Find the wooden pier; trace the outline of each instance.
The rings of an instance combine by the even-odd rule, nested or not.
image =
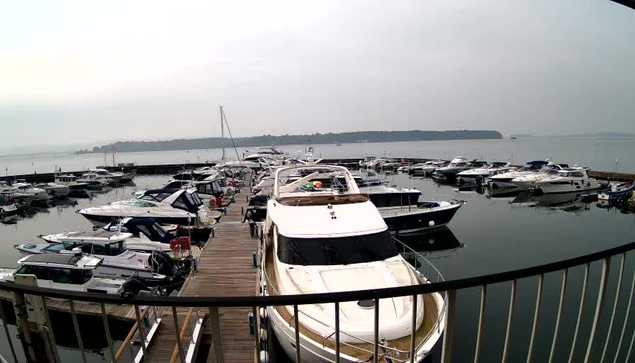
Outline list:
[[[235,198],[236,202],[231,204],[216,229],[215,237],[210,239],[201,253],[196,274],[191,274],[181,290],[181,296],[255,296],[258,292],[258,269],[253,267],[253,252],[259,249],[259,239],[251,237],[248,224],[241,223],[243,218],[242,211],[247,205],[246,197],[248,190],[245,186]],[[255,358],[255,341],[249,330],[249,318],[250,308],[219,308],[220,335],[227,338],[222,341],[224,362],[253,362]],[[167,312],[157,334],[149,345],[147,362],[169,362],[179,353],[175,351],[177,342],[175,333],[177,328],[181,332],[187,313],[187,309],[178,309],[179,327],[175,328],[172,312]],[[212,344],[208,309],[198,310],[199,314],[205,314],[203,338],[199,344],[206,345]],[[190,336],[185,336],[182,343],[186,350],[191,338]]]

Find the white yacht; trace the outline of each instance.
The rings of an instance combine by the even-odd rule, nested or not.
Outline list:
[[[68,197],[71,188],[67,185],[58,184],[54,183],[43,183],[35,185],[39,188],[44,189],[51,198],[55,198],[59,199]]]
[[[152,218],[126,218],[118,223],[112,223],[94,231],[74,231],[38,236],[43,240],[51,244],[82,242],[83,243],[113,243],[124,242],[124,248],[128,250],[143,252],[151,252],[157,250],[167,252],[171,251],[170,242],[177,237],[172,233],[166,230]],[[26,244],[16,246],[17,249],[25,248]]]
[[[574,167],[574,168],[558,170],[556,174],[550,176],[536,181],[534,185],[535,190],[545,194],[578,192],[596,190],[601,187],[598,181],[588,176],[588,168]]]
[[[534,161],[531,161],[526,164],[521,169],[504,173],[502,173],[489,177],[488,182],[492,189],[514,189],[518,188],[518,184],[513,184],[511,181],[517,178],[535,174],[543,172],[545,167],[549,166],[549,161],[538,160]]]
[[[82,174],[82,177],[77,179],[77,182],[87,184],[90,189],[100,189],[113,183],[112,179],[105,177],[105,176],[90,172]]]
[[[24,200],[29,203],[39,203],[43,204],[48,202],[49,196],[45,190],[40,188],[34,187],[31,184],[23,182],[16,182],[11,185],[11,189],[8,190],[18,195],[24,196]]]
[[[473,169],[460,172],[457,174],[457,178],[460,185],[471,184],[483,184],[488,177],[517,170],[508,163],[504,162],[490,162],[486,167]]]
[[[448,161],[438,160],[432,160],[422,163],[416,164],[410,167],[408,171],[410,175],[417,176],[427,176],[431,174],[439,168],[444,167],[448,165]]]
[[[112,172],[105,169],[95,168],[97,169],[89,169],[89,172],[98,176],[99,177],[103,178],[104,181],[109,181],[110,183],[121,184],[119,183],[131,182],[135,175],[134,173],[128,174],[121,172]]]
[[[440,182],[455,182],[457,178],[457,174],[463,171],[484,167],[487,163],[483,161],[479,161],[475,160],[470,161],[463,157],[459,156],[450,162],[447,166],[439,168],[434,171],[431,176],[435,181]]]
[[[352,291],[424,284],[428,281],[401,257],[383,219],[366,194],[362,194],[347,168],[332,166],[305,166],[279,169],[276,173],[273,198],[268,201],[268,211],[265,229],[266,239],[262,255],[263,293],[267,295],[288,295]],[[438,341],[445,327],[444,300],[439,293],[420,296],[414,305],[412,296],[380,300],[378,307],[371,300],[345,302],[340,304],[341,362],[362,362],[372,360],[372,344],[374,335],[373,320],[377,308],[380,320],[379,346],[386,361],[409,361],[413,310],[416,309],[415,362],[421,361]],[[333,304],[317,304],[299,306],[300,339],[302,362],[335,362],[334,338],[335,325]],[[289,306],[267,307],[269,322],[286,354],[293,359],[295,355],[295,329],[293,308]],[[288,173],[296,176],[299,172],[303,177],[289,183]],[[337,180],[338,176],[346,178],[345,187]],[[330,179],[331,183],[324,183],[324,179]]]
[[[56,173],[55,175],[54,184],[68,186],[70,190],[84,190],[89,188],[89,184],[84,182],[78,182],[78,177],[72,174],[60,174]]]
[[[567,164],[561,164],[549,163],[546,165],[537,172],[533,173],[528,173],[518,177],[510,181],[510,184],[514,186],[519,190],[527,190],[535,187],[535,184],[541,180],[553,177],[557,175],[559,171],[569,167]]]
[[[15,269],[0,269],[0,281],[17,283],[22,278],[29,276],[35,276],[38,287],[58,289],[68,291],[91,292],[118,294],[122,292],[126,279],[118,278],[99,278],[94,276],[94,272],[101,264],[103,260],[97,257],[79,254],[57,254],[55,255],[31,255],[21,258],[18,262],[19,267]]]
[[[194,225],[198,223],[207,224],[220,215],[211,215],[206,208],[194,189],[160,189],[147,191],[137,199],[116,202],[103,206],[87,208],[78,212],[99,227],[126,217],[153,218],[161,224]]]

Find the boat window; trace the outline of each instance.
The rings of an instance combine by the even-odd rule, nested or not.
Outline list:
[[[165,230],[155,223],[155,224],[152,225],[153,229],[158,233],[161,238],[164,238],[167,232]]]
[[[196,206],[203,204],[199,196],[195,193],[187,193],[186,196],[187,199],[190,204]]]
[[[16,272],[16,274],[33,275],[35,275],[37,279],[42,280],[49,280],[49,270],[43,267],[34,266],[30,266],[26,265],[28,266],[23,266],[19,268]]]
[[[334,265],[363,263],[383,260],[396,256],[398,252],[390,232],[387,230],[376,234],[346,237],[330,238],[291,238],[278,234],[278,258],[284,263],[296,265]]]
[[[52,282],[59,283],[71,283],[71,270],[69,269],[50,269],[50,278]]]
[[[189,211],[188,205],[184,202],[183,197],[181,197],[175,201],[172,205],[175,209],[176,208],[184,210]]]
[[[137,207],[147,208],[151,207],[155,207],[157,206],[153,203],[145,201],[140,200],[136,200],[130,205]]]
[[[42,251],[54,253],[58,253],[60,251],[64,250],[64,248],[63,244],[56,243],[58,244],[52,244],[42,249]]]
[[[158,192],[160,193],[146,194],[139,198],[140,200],[155,201],[156,201],[160,202],[172,195],[174,193],[168,192]]]

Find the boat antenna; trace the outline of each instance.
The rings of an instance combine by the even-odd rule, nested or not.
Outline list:
[[[225,156],[224,139],[224,115],[223,108],[222,106],[218,106],[220,107],[221,125],[221,141],[222,155],[221,159],[224,163],[225,160]]]
[[[234,147],[237,158],[240,164],[242,165],[241,159],[237,150],[230,128],[223,110],[221,106],[221,120],[225,120],[224,121],[227,127],[233,146]]]

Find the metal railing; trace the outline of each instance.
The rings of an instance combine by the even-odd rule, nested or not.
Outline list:
[[[64,291],[0,282],[0,290],[14,293],[14,305],[18,314],[18,322],[26,316],[20,315],[25,297],[61,299],[68,302],[82,361],[87,360],[81,339],[94,331],[81,331],[76,321],[79,312],[76,308],[78,302],[97,303],[102,319],[102,326],[92,327],[104,330],[108,344],[106,355],[109,360],[116,361],[117,356],[110,330],[107,305],[134,307],[141,337],[144,333],[143,314],[149,310],[140,307],[167,307],[174,317],[176,341],[180,340],[181,326],[176,311],[178,307],[205,308],[206,316],[205,328],[211,332],[212,342],[208,355],[215,357],[217,362],[224,362],[222,340],[233,337],[221,334],[222,328],[219,317],[219,308],[236,307],[248,308],[256,316],[261,307],[292,306],[294,326],[301,326],[300,306],[314,304],[333,304],[335,310],[334,361],[340,361],[340,348],[344,346],[340,339],[339,308],[341,303],[364,300],[374,300],[375,312],[372,360],[377,362],[386,356],[381,353],[382,343],[379,338],[379,305],[383,299],[420,296],[435,293],[445,294],[445,324],[442,341],[440,345],[442,362],[451,362],[455,349],[454,334],[465,325],[457,325],[456,319],[458,291],[479,287],[481,294],[475,346],[461,346],[461,350],[474,347],[474,361],[509,361],[511,347],[510,342],[511,329],[514,325],[514,311],[517,303],[518,281],[530,277],[538,277],[534,315],[531,326],[526,327],[532,333],[526,343],[529,347],[526,358],[529,362],[536,354],[535,340],[542,303],[545,274],[561,272],[560,292],[557,311],[551,338],[549,361],[554,361],[556,347],[563,334],[561,320],[563,313],[571,268],[579,266],[585,269],[579,305],[569,307],[577,310],[577,319],[569,352],[569,361],[573,361],[576,350],[584,350],[584,361],[606,361],[612,357],[614,361],[630,361],[634,340],[631,309],[635,287],[635,276],[625,277],[627,255],[635,249],[634,242],[617,247],[561,261],[511,271],[468,278],[394,288],[321,294],[226,297],[163,297],[137,296],[128,298],[112,295]],[[504,282],[511,282],[505,338],[500,343],[503,350],[502,356],[482,358],[485,315],[485,309],[489,301],[489,286]],[[39,358],[27,336],[21,336],[22,350],[15,346],[6,325],[6,315],[0,304],[0,316],[4,323],[4,333],[15,361],[35,361]],[[612,264],[619,264],[615,293],[613,299],[608,295],[609,273]],[[307,353],[305,338],[295,329],[296,360]],[[590,283],[591,263],[601,261],[599,285],[596,290]],[[625,311],[618,311],[622,294],[626,294],[622,287],[626,282],[631,284]],[[591,307],[592,311],[588,339],[581,334],[581,325],[589,325],[583,312]],[[59,361],[55,340],[51,333],[52,351],[45,358],[51,361]],[[178,361],[185,362],[188,358],[183,344],[178,344]],[[46,300],[41,298],[45,324],[51,327]],[[262,337],[256,324],[254,342],[260,351]],[[410,361],[416,361],[417,346],[413,342],[409,354]],[[436,271],[431,268],[424,273],[432,277]],[[414,263],[420,269],[426,269],[425,264]],[[416,311],[413,317],[413,330],[416,325]],[[623,322],[616,320],[616,316],[624,316]],[[141,344],[142,349],[157,348]],[[597,291],[595,300],[589,293]],[[245,318],[245,329],[249,328]],[[147,355],[143,353],[142,362]]]

